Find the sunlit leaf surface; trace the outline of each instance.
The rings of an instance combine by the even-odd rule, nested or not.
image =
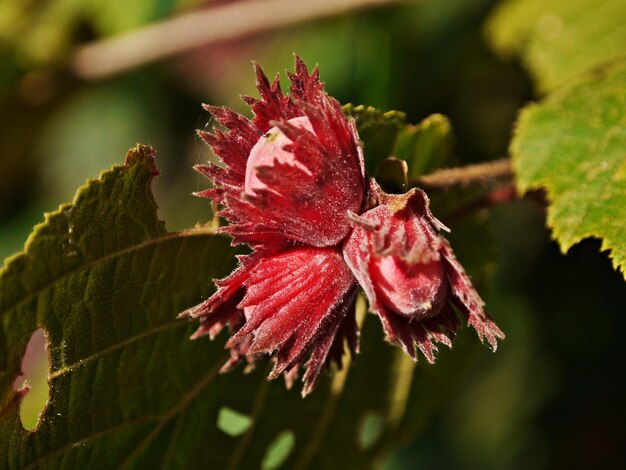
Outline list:
[[[509,0],[502,3],[493,14],[486,28],[487,36],[496,49],[503,55],[519,55],[542,91],[550,91],[584,73],[591,71],[604,64],[626,56],[626,6],[623,0]]]
[[[210,293],[211,279],[225,275],[233,265],[234,253],[227,239],[202,229],[169,234],[158,219],[149,184],[155,173],[152,149],[140,146],[128,153],[126,165],[114,167],[79,190],[72,204],[63,206],[36,228],[23,253],[9,260],[0,274],[0,361],[0,468],[152,468],[188,468],[201,465],[213,468],[256,468],[261,461],[266,468],[308,468],[369,468],[387,451],[422,428],[449,392],[435,390],[449,387],[450,373],[468,364],[463,354],[443,354],[438,366],[419,369],[396,348],[384,343],[373,315],[364,323],[362,352],[347,370],[325,377],[311,396],[302,400],[298,389],[287,390],[281,380],[266,382],[268,360],[247,376],[239,369],[223,376],[217,372],[228,354],[223,350],[223,336],[211,343],[208,339],[188,340],[197,324],[175,319],[177,314]],[[46,331],[50,344],[49,400],[34,431],[24,431],[19,418],[19,398],[13,386],[28,339],[39,326]]]
[[[623,228],[626,214],[626,64],[621,64],[569,89],[552,95],[542,103],[529,106],[521,114],[511,148],[520,191],[546,187],[550,204],[548,211],[548,223],[561,247],[565,251],[584,238],[595,237],[602,239],[601,250],[610,250],[614,267],[623,270],[626,260],[626,235]]]

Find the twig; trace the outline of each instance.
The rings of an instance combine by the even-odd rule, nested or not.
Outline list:
[[[443,189],[458,185],[467,185],[471,183],[483,183],[497,179],[507,179],[513,177],[513,172],[510,159],[507,158],[468,166],[439,170],[434,172],[417,178],[409,182],[410,186],[415,187],[416,186],[427,189]]]
[[[248,1],[230,3],[193,12],[150,25],[142,29],[112,38],[80,47],[71,59],[70,66],[76,75],[84,79],[97,79],[123,72],[186,51],[195,47],[287,26],[302,22],[341,14],[352,10],[402,2],[402,0],[314,0],[306,1],[284,0],[246,0]]]

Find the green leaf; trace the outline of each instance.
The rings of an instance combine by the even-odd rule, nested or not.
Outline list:
[[[227,434],[235,437],[240,435],[249,429],[252,423],[251,418],[248,416],[226,407],[222,407],[219,411],[217,422],[217,427]]]
[[[385,112],[372,107],[358,106],[348,104],[343,106],[346,115],[354,118],[363,147],[367,170],[370,174],[381,176],[383,172],[387,177],[390,173],[398,173],[394,163],[387,160],[390,156],[406,161],[408,168],[408,178],[414,178],[450,163],[452,155],[453,137],[450,122],[446,116],[439,114],[429,116],[416,125],[405,124],[405,114],[397,111],[389,111]],[[401,186],[401,179],[391,178],[398,181]]]
[[[79,190],[72,204],[62,206],[37,227],[29,239],[24,253],[10,259],[0,273],[0,417],[0,468],[22,468],[30,466],[75,466],[84,468],[95,462],[106,467],[117,467],[128,458],[140,457],[143,446],[147,449],[162,437],[184,414],[192,400],[215,375],[223,354],[218,347],[203,341],[188,341],[194,326],[176,319],[177,313],[206,295],[212,278],[226,274],[233,263],[229,240],[204,231],[168,233],[156,215],[156,208],[150,192],[150,182],[156,172],[151,148],[138,147],[128,154],[125,166],[115,167]],[[19,373],[21,358],[27,341],[36,327],[42,327],[48,334],[50,367],[49,374],[50,398],[35,432],[24,432],[20,423],[17,395],[12,389],[12,382]],[[212,353],[213,361],[207,364],[206,357]],[[205,367],[194,367],[201,361]]]
[[[248,375],[239,370],[223,375],[217,374],[228,353],[223,349],[225,334],[212,343],[207,338],[188,340],[198,324],[176,319],[177,314],[208,296],[212,278],[221,277],[232,269],[234,252],[227,239],[201,229],[169,234],[157,217],[149,184],[155,173],[152,149],[140,146],[129,153],[125,165],[114,167],[79,190],[73,202],[48,215],[29,238],[24,253],[10,259],[0,273],[0,468],[207,468],[258,468],[262,462],[268,468],[283,464],[283,468],[371,468],[391,449],[419,432],[451,393],[469,365],[468,354],[442,351],[438,366],[419,369],[402,351],[383,342],[378,320],[370,315],[363,328],[361,355],[341,372],[324,377],[313,394],[303,401],[298,390],[287,390],[282,380],[267,382],[268,360]],[[50,367],[49,374],[50,396],[37,427],[30,433],[20,426],[18,394],[12,388],[27,341],[39,326],[46,330],[49,342]],[[361,435],[368,416],[378,416],[376,433],[367,432],[366,446]],[[480,343],[472,338],[471,346],[480,351]],[[357,309],[363,313],[365,306],[361,298]]]
[[[626,235],[624,231],[626,216],[626,90],[626,62],[561,92],[551,95],[542,103],[528,106],[520,116],[511,149],[520,191],[546,187],[549,200],[548,223],[563,251],[588,236],[602,239],[602,250],[610,250],[614,267],[623,271],[626,261]]]
[[[449,164],[452,156],[453,140],[451,125],[447,117],[440,114],[432,114],[416,125],[408,125],[399,133],[392,153],[397,157],[405,160],[408,165],[408,178],[415,178]]]
[[[293,449],[295,442],[295,435],[290,431],[285,431],[278,436],[270,445],[264,458],[261,464],[261,470],[271,470],[279,468],[286,460]]]
[[[489,40],[497,51],[506,56],[516,55],[520,57],[543,93],[552,90],[571,80],[602,65],[615,60],[626,55],[626,7],[623,0],[509,0],[502,3],[491,17],[486,26],[486,32]]]
[[[373,173],[375,168],[384,160],[391,155],[399,132],[404,128],[405,118],[404,113],[397,111],[392,111],[384,112],[372,107],[366,107],[362,105],[356,106],[351,104],[343,105],[343,109],[346,115],[354,118],[356,123],[357,129],[362,142],[367,171]]]

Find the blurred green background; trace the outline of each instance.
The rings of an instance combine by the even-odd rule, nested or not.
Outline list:
[[[200,109],[201,102],[230,106],[245,113],[239,94],[255,94],[252,58],[261,64],[269,76],[291,69],[295,51],[310,65],[318,63],[328,91],[340,101],[406,111],[410,123],[436,112],[450,117],[455,137],[455,158],[460,165],[505,156],[517,110],[538,96],[524,70],[515,61],[503,62],[490,51],[483,33],[484,22],[498,1],[490,0],[449,0],[408,2],[349,13],[202,46],[127,72],[94,80],[81,79],[68,65],[80,44],[128,31],[215,3],[196,0],[159,0],[70,2],[37,0],[1,0],[0,11],[0,258],[20,251],[34,224],[42,221],[42,214],[71,199],[77,187],[123,158],[128,148],[139,142],[156,146],[161,175],[155,182],[156,198],[168,230],[178,230],[206,222],[211,216],[209,204],[190,195],[209,184],[190,167],[211,157],[209,151],[193,132],[209,123],[209,115]],[[621,339],[626,326],[626,284],[593,240],[575,247],[564,257],[544,227],[544,209],[533,201],[507,203],[475,215],[468,230],[464,221],[443,219],[453,229],[452,242],[476,280],[489,310],[507,335],[497,354],[482,354],[451,383],[444,400],[433,400],[433,410],[423,429],[411,442],[402,442],[382,465],[385,469],[512,468],[616,468],[623,462],[626,379],[624,369],[626,350]],[[41,371],[31,381],[30,401],[46,393]],[[476,341],[469,334],[459,340]]]

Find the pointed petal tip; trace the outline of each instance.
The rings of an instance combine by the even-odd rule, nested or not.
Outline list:
[[[204,302],[189,308],[178,314],[177,319],[194,319],[201,318],[202,314],[206,312],[206,300]],[[203,328],[201,324],[199,328]]]
[[[501,340],[507,339],[506,338],[506,336],[504,332],[494,323],[493,323],[492,327],[492,331],[495,337]]]
[[[420,348],[421,351],[424,356],[429,364],[433,365],[436,361],[436,357],[435,355],[438,351],[436,347],[435,346],[431,344],[432,348],[423,348],[425,349]]]
[[[194,340],[206,335],[208,332],[209,331],[205,330],[201,327],[193,333],[190,337],[191,340]]]
[[[263,90],[269,89],[269,81],[265,73],[259,63],[255,61],[252,61],[253,66],[255,71],[257,88],[261,93],[263,97]]]
[[[296,382],[299,375],[299,366],[297,365],[288,370],[283,373],[286,387],[289,390],[291,390]]]
[[[294,60],[294,67],[297,73],[298,72],[303,71],[308,74],[308,70],[306,64],[300,55],[295,52],[293,52]]]
[[[216,165],[212,163],[207,163],[205,164],[197,164],[193,166],[193,169],[198,172],[210,179],[213,180],[214,178],[213,172]]]
[[[240,98],[249,106],[251,106],[258,102],[259,100],[251,96],[247,95],[240,95]]]
[[[271,381],[274,380],[280,376],[282,372],[280,372],[276,370],[276,366],[274,366],[274,367],[267,377],[267,380]]]
[[[498,339],[501,340],[505,339],[504,335],[498,328],[498,332],[493,331],[489,332],[491,333],[489,337],[488,336],[488,341],[493,352],[496,352],[498,348]]]
[[[498,347],[498,343],[496,337],[490,332],[484,332],[480,337],[481,342],[487,346],[493,353],[497,352]]]
[[[209,132],[201,129],[197,129],[196,131],[196,135],[211,147],[215,144],[217,139],[216,136]]]
[[[232,353],[231,352],[231,357],[223,364],[219,371],[220,375],[221,374],[227,373],[231,371],[242,361],[243,357],[238,355],[232,355]],[[244,373],[248,373],[247,369],[248,369],[249,366],[244,369]]]
[[[231,348],[237,343],[238,339],[236,334],[232,335],[225,344],[224,348],[226,349],[230,349]]]
[[[301,398],[305,398],[312,393],[316,386],[319,375],[315,377],[304,377],[303,383],[304,381],[303,387],[301,391]]]
[[[205,110],[211,114],[213,118],[221,124],[226,125],[228,121],[237,117],[237,114],[231,109],[225,106],[218,106],[203,104],[202,106]]]

